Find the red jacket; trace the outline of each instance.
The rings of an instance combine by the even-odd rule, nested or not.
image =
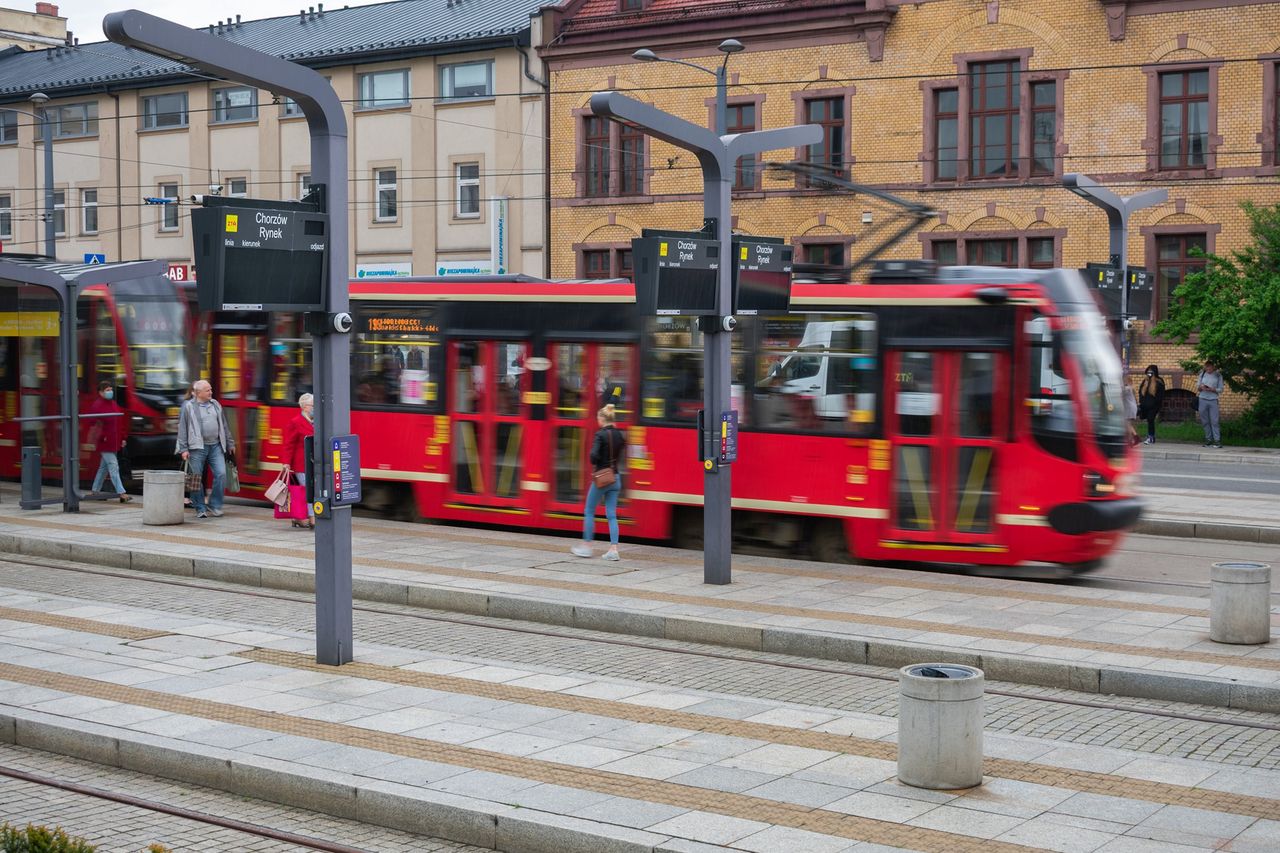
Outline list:
[[[95,446],[97,451],[116,453],[120,451],[125,437],[126,426],[122,408],[113,400],[107,400],[98,395],[88,409],[88,413],[123,413],[119,416],[87,419],[87,423],[90,437],[97,436]]]
[[[305,473],[306,469],[305,447],[304,442],[305,437],[314,435],[314,424],[300,413],[288,423],[285,432],[283,451],[283,462],[291,467],[293,473]]]

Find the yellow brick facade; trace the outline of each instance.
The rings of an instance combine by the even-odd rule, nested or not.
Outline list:
[[[1216,253],[1238,248],[1248,235],[1239,202],[1280,203],[1275,164],[1275,77],[1280,51],[1280,3],[1149,2],[932,0],[903,5],[868,2],[866,6],[891,11],[878,59],[871,35],[828,38],[816,24],[802,38],[778,22],[755,22],[730,10],[701,40],[672,27],[633,22],[606,37],[574,30],[575,4],[567,4],[561,37],[542,51],[550,72],[551,274],[564,278],[583,274],[582,250],[621,247],[643,227],[698,228],[702,222],[701,181],[694,156],[659,141],[648,141],[644,192],[623,198],[584,198],[582,120],[591,92],[613,87],[701,125],[709,122],[715,83],[709,75],[675,64],[635,62],[629,55],[640,46],[712,69],[723,57],[714,48],[722,37],[740,38],[747,49],[730,57],[730,103],[756,99],[758,129],[795,125],[804,93],[844,94],[851,178],[933,206],[940,215],[890,249],[889,257],[930,257],[929,240],[972,240],[987,234],[1017,238],[1018,262],[1028,263],[1026,237],[1052,238],[1055,266],[1076,267],[1108,260],[1108,230],[1104,212],[1060,187],[1063,172],[1087,173],[1124,196],[1160,186],[1169,190],[1169,203],[1137,212],[1130,220],[1128,262],[1156,270],[1154,235],[1200,230]],[[1056,174],[1033,180],[963,180],[950,187],[928,183],[926,108],[931,89],[962,77],[965,61],[1019,60],[1025,79],[1055,79],[1059,106]],[[733,211],[739,232],[846,243],[854,259],[876,243],[891,209],[869,197],[796,190],[794,180],[764,178],[760,191],[735,193]],[[1180,67],[1210,69],[1210,163],[1208,172],[1158,173],[1150,137],[1159,107],[1151,103],[1158,73]],[[1158,363],[1173,387],[1192,385],[1178,365],[1193,349],[1150,339],[1145,321],[1132,331],[1131,370],[1136,376],[1148,362]],[[793,161],[795,150],[767,152],[765,160]],[[1238,413],[1244,401],[1224,399],[1224,410]],[[1129,12],[1119,27],[1107,17],[1119,9]],[[1166,6],[1205,6],[1191,11],[1162,10]]]

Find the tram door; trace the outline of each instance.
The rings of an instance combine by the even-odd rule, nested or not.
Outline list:
[[[481,340],[451,341],[448,358],[450,405],[453,433],[452,437],[451,484],[455,499],[467,504],[497,507],[518,507],[520,502],[523,473],[523,450],[528,412],[524,393],[529,386],[529,372],[524,368],[529,346],[524,342]]]
[[[1008,395],[995,392],[1009,386],[1007,353],[995,351],[897,351],[889,352],[886,379],[887,416],[886,431],[891,447],[891,525],[897,538],[910,541],[980,545],[994,540],[996,489],[1001,474],[999,448],[1008,434]]]
[[[553,479],[549,503],[551,513],[581,517],[591,469],[588,455],[597,428],[596,413],[605,404],[614,402],[617,426],[625,431],[634,421],[634,379],[635,349],[633,345],[605,345],[589,343],[551,343],[548,350],[552,363],[552,374],[549,380],[551,402],[548,408],[549,434],[552,445],[552,465]],[[625,478],[619,515],[627,515],[625,504],[626,482]],[[598,509],[599,517],[603,519],[603,511]]]
[[[261,468],[263,444],[269,424],[265,407],[270,380],[266,355],[266,336],[258,331],[215,331],[210,338],[210,379],[216,399],[221,403],[229,426],[236,443],[236,462],[241,476],[258,473]]]

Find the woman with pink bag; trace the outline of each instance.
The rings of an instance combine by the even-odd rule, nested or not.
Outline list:
[[[283,449],[284,466],[282,471],[287,481],[290,474],[300,486],[306,487],[305,437],[314,435],[313,413],[314,407],[314,396],[310,393],[303,393],[297,401],[301,412],[286,425]],[[297,528],[312,529],[314,525],[314,516],[308,504],[308,517],[306,521],[292,518],[292,526]]]

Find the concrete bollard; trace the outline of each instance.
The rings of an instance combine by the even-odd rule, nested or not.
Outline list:
[[[149,470],[144,473],[143,494],[143,525],[167,525],[182,524],[184,520],[183,490],[185,475],[180,471]]]
[[[898,778],[904,784],[919,788],[949,790],[979,786],[982,782],[984,672],[977,668],[953,664],[933,663],[910,665],[900,669],[900,688],[898,754]]]
[[[1214,563],[1211,568],[1210,637],[1212,641],[1227,644],[1267,644],[1270,638],[1271,567],[1265,563],[1237,561]]]

